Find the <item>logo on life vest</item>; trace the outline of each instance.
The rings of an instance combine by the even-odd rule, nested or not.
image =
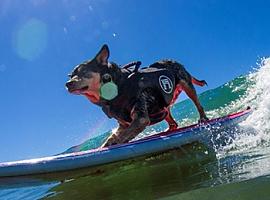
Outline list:
[[[159,83],[163,91],[168,94],[172,92],[173,88],[173,86],[172,82],[170,78],[164,75],[161,75],[159,78]]]

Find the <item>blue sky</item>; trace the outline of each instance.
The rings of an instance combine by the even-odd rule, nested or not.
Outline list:
[[[189,71],[196,77],[207,80],[209,88],[198,89],[199,92],[216,87],[228,81],[241,74],[245,74],[255,66],[259,58],[269,56],[270,50],[269,1],[251,1],[215,0],[203,1],[195,0],[191,1],[177,0],[173,1],[157,0],[142,1],[120,0],[79,0],[59,0],[55,1],[43,0],[0,0],[0,89],[1,93],[0,108],[1,112],[0,119],[0,161],[6,161],[50,155],[58,153],[71,146],[79,143],[110,128],[115,126],[115,121],[107,119],[99,108],[91,104],[84,98],[68,94],[64,87],[67,75],[75,65],[94,56],[103,43],[107,43],[111,51],[110,60],[122,64],[135,60],[141,60],[145,66],[163,58],[173,58],[184,64]]]

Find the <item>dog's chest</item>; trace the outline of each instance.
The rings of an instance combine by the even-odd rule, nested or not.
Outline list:
[[[110,118],[114,118],[118,120],[118,121],[127,122],[131,122],[131,118],[130,116],[131,110],[134,104],[134,102],[132,101],[128,101],[131,100],[126,97],[121,97],[123,98],[120,98],[116,101],[110,103],[110,104],[102,106],[102,109],[105,114]]]

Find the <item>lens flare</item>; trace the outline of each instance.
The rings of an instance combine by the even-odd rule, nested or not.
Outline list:
[[[47,45],[47,27],[45,23],[37,19],[33,18],[32,18],[22,25],[16,33],[15,36],[14,44],[15,50],[19,57],[20,57],[29,61],[32,61],[38,58],[44,51]]]

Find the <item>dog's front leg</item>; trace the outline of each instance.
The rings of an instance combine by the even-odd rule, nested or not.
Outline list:
[[[102,145],[101,147],[105,147],[113,145],[118,144],[120,143],[120,139],[119,139],[118,135],[122,135],[120,134],[128,127],[126,127],[123,125],[119,123],[119,126],[114,134],[113,132]]]
[[[138,117],[137,113],[133,115],[135,116],[131,124],[127,127],[125,127],[121,125],[120,124],[117,130],[117,131],[110,136],[109,137],[102,146],[103,147],[111,146],[112,145],[126,143],[134,138],[145,129],[148,124],[150,123],[148,117]]]
[[[143,97],[138,99],[138,101],[133,108],[131,115],[132,121],[128,127],[124,127],[123,125],[119,125],[119,127],[116,132],[111,135],[105,142],[102,146],[103,147],[111,146],[112,145],[125,143],[133,139],[134,138],[146,128],[150,123],[147,110],[147,104]]]

